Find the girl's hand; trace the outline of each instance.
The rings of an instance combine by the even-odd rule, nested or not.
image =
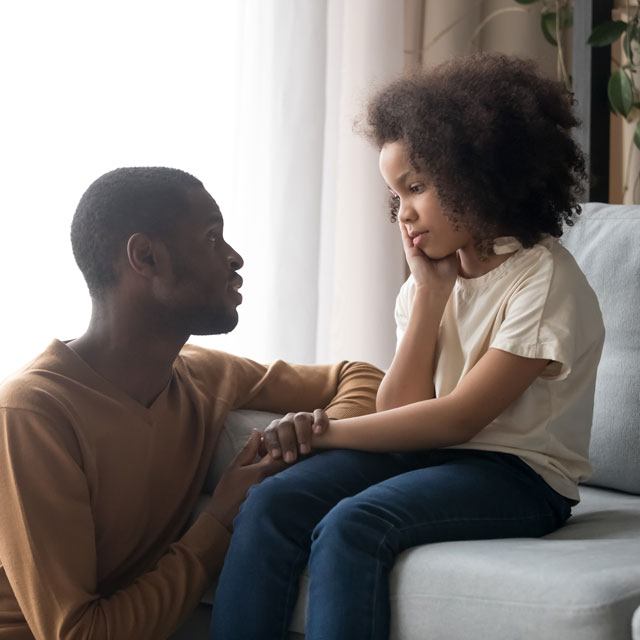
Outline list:
[[[404,223],[400,223],[403,246],[407,262],[418,288],[425,288],[432,292],[440,294],[448,299],[456,280],[460,264],[457,252],[438,260],[431,259],[418,247],[414,245]]]

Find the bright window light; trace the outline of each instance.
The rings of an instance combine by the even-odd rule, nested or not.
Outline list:
[[[99,2],[62,0],[58,2],[43,1],[5,2],[0,10],[0,47],[2,99],[0,109],[1,185],[0,273],[3,304],[0,338],[0,380],[43,350],[52,338],[71,339],[83,333],[89,319],[90,303],[84,282],[74,262],[69,241],[69,229],[74,210],[84,190],[98,176],[118,166],[162,165],[181,168],[199,177],[219,203],[227,219],[226,236],[234,247],[241,240],[243,255],[252,252],[252,239],[242,235],[242,222],[233,214],[233,146],[238,44],[238,4],[213,0],[162,1],[139,0]],[[239,337],[211,337],[204,341],[211,346],[261,357],[245,339],[240,345],[237,340],[252,333],[248,326]]]

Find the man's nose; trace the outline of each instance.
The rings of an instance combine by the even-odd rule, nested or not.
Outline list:
[[[236,270],[240,269],[243,266],[244,262],[243,258],[241,256],[233,247],[229,246],[229,256],[228,256],[230,267],[231,269]]]

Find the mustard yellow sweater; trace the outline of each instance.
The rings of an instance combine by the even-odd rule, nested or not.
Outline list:
[[[54,341],[46,351],[0,387],[0,640],[54,639],[69,640],[158,640],[166,637],[188,616],[221,568],[230,533],[210,514],[203,514],[185,531],[211,461],[217,438],[228,412],[241,407],[281,412],[326,407],[331,418],[346,417],[372,412],[381,373],[369,364],[344,362],[333,366],[297,366],[278,361],[267,367],[232,355],[187,345],[177,357],[171,382],[147,409],[93,371],[61,341]]]

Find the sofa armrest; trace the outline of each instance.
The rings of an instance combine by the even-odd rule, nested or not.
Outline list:
[[[219,437],[214,454],[204,485],[203,492],[211,494],[225,469],[239,450],[244,446],[253,428],[263,431],[275,419],[282,418],[281,414],[252,410],[238,410],[229,413]]]

